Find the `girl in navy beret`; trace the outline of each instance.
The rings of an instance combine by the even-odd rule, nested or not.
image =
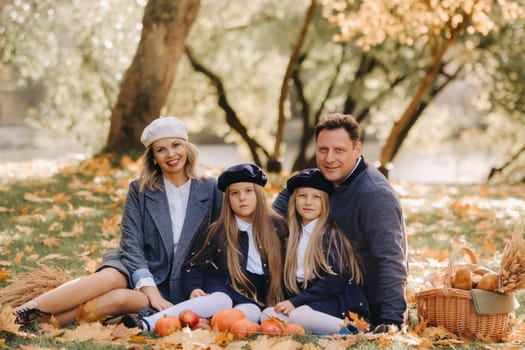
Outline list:
[[[151,316],[145,317],[135,325],[147,329],[153,329],[156,321],[165,314],[177,315],[183,310],[189,308],[201,316],[209,317],[220,306],[224,308],[233,306],[243,311],[246,317],[254,322],[259,322],[262,307],[273,305],[285,299],[282,275],[283,268],[284,244],[287,234],[286,221],[268,206],[263,188],[267,181],[267,176],[258,166],[251,164],[240,164],[227,169],[218,177],[218,188],[224,193],[221,211],[217,220],[195,238],[188,258],[182,272],[183,287],[188,300]],[[229,305],[217,303],[217,295],[226,295],[231,299]]]
[[[284,271],[284,282],[289,298],[263,311],[262,319],[277,317],[285,321],[300,324],[307,329],[318,334],[332,334],[340,332],[349,310],[368,319],[368,306],[360,285],[362,279],[359,264],[351,244],[337,226],[328,220],[329,204],[328,195],[333,187],[332,183],[326,180],[318,169],[306,169],[287,180],[287,189],[291,194],[288,211],[289,236]],[[357,331],[350,323],[349,328],[345,327],[343,333]]]

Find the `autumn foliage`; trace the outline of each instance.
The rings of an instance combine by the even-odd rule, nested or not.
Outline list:
[[[87,342],[108,342],[128,348],[143,346],[154,348],[184,348],[182,344],[204,344],[213,350],[221,343],[225,348],[240,348],[248,342],[252,349],[301,348],[292,336],[268,336],[260,328],[251,336],[235,339],[231,329],[223,332],[210,329],[204,321],[201,329],[176,331],[165,337],[153,337],[115,325],[104,326],[98,322],[84,322],[76,326],[57,329],[48,324],[41,324],[38,333],[27,333],[16,324],[2,292],[15,285],[32,265],[31,275],[43,271],[46,278],[62,278],[54,269],[44,270],[43,266],[61,266],[67,273],[64,280],[92,272],[104,252],[118,247],[120,232],[118,226],[123,203],[130,180],[136,176],[137,163],[127,157],[119,161],[94,158],[78,166],[63,167],[56,175],[0,186],[0,217],[2,230],[0,234],[0,277],[0,315],[0,347],[17,348],[21,338],[31,344],[53,343],[52,347],[67,347],[68,342]],[[350,313],[347,319],[361,330],[359,336],[315,337],[306,333],[302,341],[315,341],[327,349],[355,347],[361,341],[373,350],[385,347],[414,348],[453,347],[457,349],[473,346],[473,340],[460,337],[439,327],[431,327],[417,319],[414,294],[426,283],[425,277],[446,267],[452,248],[461,245],[471,246],[489,270],[498,272],[503,261],[506,272],[506,288],[522,288],[521,280],[511,283],[522,271],[513,268],[516,261],[520,261],[522,242],[517,236],[504,257],[504,249],[512,240],[512,234],[520,225],[520,218],[525,216],[525,186],[450,186],[393,184],[402,202],[408,232],[409,272],[407,284],[407,299],[410,304],[407,332],[377,335],[364,333],[369,324]],[[518,309],[512,324],[513,330],[505,339],[477,339],[483,342],[479,347],[501,348],[525,342],[525,328],[522,309]],[[251,325],[244,321],[232,330],[239,336],[251,334]],[[31,292],[30,277],[23,280],[24,293]],[[279,188],[268,185],[267,194],[271,200]],[[517,290],[518,300],[523,304],[523,293]],[[465,265],[465,257],[460,257],[456,263]],[[286,183],[281,177],[273,182],[281,184]],[[210,175],[216,175],[217,170],[210,170]]]

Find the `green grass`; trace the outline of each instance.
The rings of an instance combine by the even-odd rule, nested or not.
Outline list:
[[[74,277],[84,275],[89,264],[100,259],[105,252],[117,248],[119,239],[118,224],[129,182],[135,176],[134,167],[119,167],[117,158],[113,158],[108,162],[89,161],[82,166],[69,168],[57,174],[39,174],[19,180],[14,178],[0,180],[0,276],[8,276],[0,281],[0,288],[7,286],[11,278],[24,271],[24,266],[37,267],[39,263],[57,264],[63,267]],[[405,213],[409,240],[409,260],[410,264],[409,291],[417,289],[423,277],[427,274],[445,266],[447,259],[437,259],[440,251],[449,251],[457,245],[467,245],[475,251],[481,264],[496,270],[501,254],[514,229],[519,229],[523,232],[524,225],[520,218],[525,216],[525,186],[438,186],[402,185],[396,184]],[[125,349],[123,344],[61,342],[41,336],[31,339],[25,339],[3,332],[0,337],[6,340],[5,347],[13,349],[25,346],[59,349]],[[396,341],[381,346],[376,342],[365,340],[348,347],[358,349],[405,349],[407,344]],[[525,314],[525,292],[519,292],[517,296],[522,305],[517,311],[517,315]],[[317,338],[311,336],[297,340],[301,343],[316,344]],[[272,183],[277,186],[284,184],[284,179],[271,175]],[[417,314],[411,306],[411,325],[417,326]],[[478,348],[475,342],[471,345],[453,346],[457,349]],[[465,262],[465,258],[460,256],[457,263]],[[244,348],[249,349],[249,343]]]

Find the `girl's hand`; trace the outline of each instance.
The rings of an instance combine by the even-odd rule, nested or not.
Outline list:
[[[190,295],[190,299],[198,297],[207,295],[209,293],[204,292],[202,289],[198,288],[197,288],[193,290]]]
[[[295,309],[295,306],[288,300],[286,300],[278,303],[274,306],[274,310],[279,313],[281,313],[287,316],[289,316],[291,312]]]
[[[163,298],[158,289],[156,286],[145,286],[140,289],[147,297],[149,301],[151,307],[159,311],[166,309],[172,306],[173,306],[173,304],[167,300]]]

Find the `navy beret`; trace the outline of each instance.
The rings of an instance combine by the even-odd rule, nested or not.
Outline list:
[[[230,167],[223,172],[218,178],[218,189],[224,192],[227,186],[233,183],[244,182],[249,182],[257,184],[263,186],[267,183],[268,178],[261,168],[253,164],[243,163]]]
[[[325,179],[321,172],[317,169],[305,169],[288,179],[287,184],[288,193],[292,194],[294,190],[300,187],[309,187],[313,188],[329,193],[331,193],[333,189],[333,185],[329,180]]]

